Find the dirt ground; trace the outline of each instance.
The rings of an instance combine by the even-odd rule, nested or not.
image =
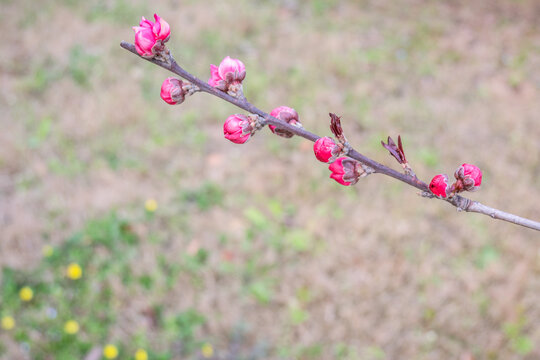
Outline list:
[[[214,340],[216,349],[227,347],[234,329],[244,329],[249,347],[268,347],[267,359],[540,359],[540,236],[537,232],[475,214],[459,213],[443,202],[421,198],[414,189],[376,174],[348,189],[329,179],[327,167],[315,161],[309,141],[278,138],[265,129],[242,147],[222,138],[222,123],[228,115],[240,111],[207,95],[195,95],[180,106],[168,106],[159,97],[159,86],[168,73],[119,48],[120,40],[133,40],[132,25],[156,12],[171,24],[170,48],[182,66],[204,79],[209,76],[209,63],[217,64],[226,55],[242,59],[248,68],[244,87],[247,98],[265,111],[284,104],[296,108],[306,129],[329,136],[327,112],[339,113],[352,146],[378,161],[398,167],[379,144],[381,139],[402,134],[410,163],[425,182],[437,173],[451,173],[463,162],[476,164],[484,171],[483,188],[469,197],[485,204],[536,220],[540,220],[540,2],[534,0],[456,1],[246,1],[172,1],[149,2],[113,0],[67,1],[0,1],[1,56],[0,65],[0,266],[31,268],[41,257],[43,244],[57,245],[89,221],[113,210],[134,222],[145,256],[132,264],[135,273],[154,268],[159,254],[171,262],[201,246],[211,254],[197,284],[188,276],[180,276],[170,292],[142,298],[121,290],[117,332],[120,338],[134,328],[150,331],[140,314],[146,304],[160,301],[167,313],[192,306],[208,317],[203,332]],[[207,184],[221,189],[221,202],[202,207],[184,194],[195,193]],[[157,199],[156,222],[150,225],[137,220],[147,198]],[[9,343],[5,360],[21,356],[14,341],[2,337]],[[237,271],[222,272],[225,257]],[[253,286],[271,294],[263,300]],[[284,249],[271,243],[285,239]],[[165,240],[159,243],[145,240],[153,237]]]

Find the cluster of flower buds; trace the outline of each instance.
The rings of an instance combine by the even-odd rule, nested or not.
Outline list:
[[[166,102],[171,105],[181,104],[184,100],[186,95],[191,95],[195,92],[200,90],[199,88],[189,82],[180,79],[169,77],[162,82],[160,97]]]
[[[211,76],[208,82],[208,84],[227,93],[232,96],[239,97],[243,97],[242,86],[242,82],[246,76],[246,68],[242,61],[227,56],[222,61],[219,66],[214,65],[210,65]]]
[[[340,119],[337,115],[330,113],[330,128],[338,142],[329,137],[319,138],[315,143],[313,148],[316,158],[320,161],[326,163],[330,162],[329,169],[331,173],[330,177],[345,186],[353,185],[361,178],[375,171],[371,168],[358,161],[344,156],[349,152],[350,147],[343,133]],[[142,17],[139,26],[132,27],[135,32],[135,48],[138,54],[146,59],[155,58],[168,61],[165,55],[169,52],[164,44],[170,39],[170,25],[154,13],[155,22]],[[428,186],[432,194],[440,198],[450,198],[463,191],[476,191],[481,186],[482,178],[482,171],[474,165],[464,163],[453,173],[456,180],[451,186],[447,175],[443,174],[435,175]],[[210,65],[210,77],[208,84],[237,98],[244,99],[242,83],[246,76],[246,68],[242,61],[227,56],[221,62],[219,66]],[[234,143],[242,144],[248,141],[253,134],[262,128],[266,121],[258,115],[249,115],[235,114],[228,117],[224,124],[224,137]],[[197,86],[177,78],[169,77],[163,83],[161,87],[161,98],[170,105],[180,104],[184,101],[186,96],[200,90]],[[400,136],[398,136],[398,145],[389,136],[387,143],[381,142],[394,158],[401,164],[408,175],[415,176],[406,159]],[[281,106],[272,110],[270,115],[283,122],[302,129],[298,114],[294,109],[286,106]],[[289,139],[295,135],[291,132],[274,125],[269,125],[270,130],[275,134]]]
[[[247,116],[242,114],[234,114],[227,118],[224,124],[224,137],[234,143],[241,144],[247,142],[252,135],[258,130],[262,127],[260,121],[259,115],[251,115]]]
[[[330,177],[336,181],[340,184],[345,186],[354,185],[360,178],[368,175],[374,171],[370,168],[357,161],[347,157],[340,157],[328,166],[331,173]]]
[[[143,17],[138,26],[133,27],[135,34],[135,47],[140,56],[147,58],[152,58],[164,51],[165,49],[164,43],[168,41],[170,36],[170,25],[156,14],[154,14],[155,22],[153,22]]]
[[[364,177],[375,171],[372,168],[356,160],[340,155],[346,155],[350,149],[342,128],[340,117],[333,113],[329,113],[330,119],[330,129],[337,139],[338,143],[332,137],[322,137],[316,140],[314,144],[313,149],[316,158],[323,163],[331,162],[329,169],[331,173],[330,177],[340,184],[346,186],[353,185],[362,177]]]
[[[431,192],[437,197],[442,198],[453,197],[454,195],[463,191],[475,191],[480,188],[482,180],[482,172],[477,166],[464,163],[455,171],[454,176],[457,180],[450,186],[447,175],[443,174],[436,175],[431,181],[429,187]]]
[[[299,116],[297,112],[292,108],[285,106],[281,106],[276,108],[271,111],[270,115],[282,121],[294,126],[301,128],[302,126],[299,120]],[[292,132],[278,128],[273,125],[269,125],[270,130],[275,134],[286,138],[290,138],[294,136]]]

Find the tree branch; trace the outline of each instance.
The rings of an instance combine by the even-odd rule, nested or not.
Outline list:
[[[272,125],[314,142],[320,137],[302,128],[296,127],[278,119],[259,109],[250,103],[243,97],[239,99],[211,86],[206,82],[194,76],[179,66],[170,54],[167,62],[154,59],[142,58],[137,52],[134,45],[126,42],[122,41],[120,46],[147,61],[164,68],[189,81],[198,87],[200,91],[205,92],[220,98],[250,113],[258,115],[263,118],[263,125]],[[492,208],[475,201],[457,195],[448,199],[443,199],[454,206],[460,211],[473,212],[480,213],[488,216],[540,231],[540,223],[529,219],[524,218]],[[348,151],[347,156],[360,162],[372,168],[377,173],[386,175],[421,190],[423,196],[433,198],[427,184],[414,176],[403,174],[371,159],[352,148]]]

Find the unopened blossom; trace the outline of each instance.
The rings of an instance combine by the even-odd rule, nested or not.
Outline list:
[[[156,39],[151,28],[145,27],[132,27],[135,32],[135,40],[134,42],[136,50],[140,56],[147,58],[151,58],[155,55],[154,51],[154,47],[156,44]]]
[[[173,105],[177,104],[181,104],[185,98],[186,92],[183,87],[183,81],[179,79],[173,77],[169,77],[162,83],[160,95],[163,100],[169,104]]]
[[[303,127],[299,121],[299,117],[297,112],[292,108],[285,106],[279,106],[271,111],[270,115],[291,125],[299,127]],[[294,136],[292,132],[278,128],[273,125],[269,125],[270,130],[277,135],[287,138]]]
[[[211,76],[208,82],[208,84],[218,89],[234,94],[240,93],[242,89],[241,85],[246,75],[246,68],[242,61],[227,56],[222,61],[219,66],[214,65],[210,65]]]
[[[326,163],[333,160],[341,151],[341,149],[335,142],[332,138],[328,137],[320,137],[314,144],[314,153],[317,159],[322,162]]]
[[[155,56],[158,52],[164,48],[163,44],[169,40],[170,36],[170,25],[156,14],[154,14],[155,22],[153,22],[143,17],[138,26],[133,27],[135,34],[135,46],[137,51],[142,57],[151,58]]]
[[[435,176],[434,176],[429,185],[429,188],[432,193],[436,196],[440,198],[446,198],[449,194],[450,189],[449,187],[448,180],[448,176],[445,174],[439,174]]]
[[[454,187],[456,192],[459,192],[464,190],[469,191],[473,191],[477,190],[481,186],[482,180],[482,173],[480,169],[476,166],[471,164],[464,163],[455,171],[454,175],[457,180],[453,187]]]
[[[331,173],[330,178],[335,180],[339,183],[345,186],[354,185],[358,180],[361,177],[368,175],[368,173],[363,168],[361,163],[355,160],[351,159],[347,157],[341,157],[328,166]]]
[[[250,137],[252,133],[253,128],[251,125],[250,119],[246,116],[241,114],[234,114],[227,118],[224,124],[224,137],[234,143],[241,144],[245,143]]]

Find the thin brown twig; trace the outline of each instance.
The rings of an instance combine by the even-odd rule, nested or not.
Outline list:
[[[145,60],[164,68],[189,81],[199,87],[200,91],[205,92],[220,98],[250,113],[260,115],[264,120],[264,125],[273,125],[277,127],[291,132],[296,135],[314,142],[320,137],[308,131],[303,128],[294,126],[280,120],[259,109],[250,103],[245,98],[239,99],[231,96],[226,93],[211,86],[206,82],[194,76],[178,65],[174,58],[170,55],[169,61],[166,62],[155,59],[142,58]],[[460,211],[473,212],[483,214],[496,219],[502,220],[540,231],[540,222],[535,221],[528,219],[487,206],[456,194],[453,198],[442,199],[453,205]],[[422,195],[430,198],[434,197],[431,193],[427,184],[414,176],[403,174],[371,159],[360,153],[351,147],[347,154],[347,156],[360,162],[372,168],[375,173],[383,174],[398,180],[416,188],[422,191]],[[119,45],[125,49],[140,57],[136,50],[134,45],[124,41]]]

